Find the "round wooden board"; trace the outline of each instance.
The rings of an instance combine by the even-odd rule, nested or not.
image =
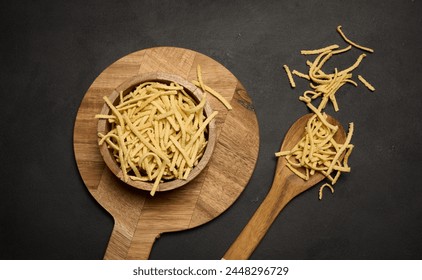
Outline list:
[[[256,165],[259,147],[259,133],[258,124],[251,100],[244,88],[234,75],[223,66],[209,57],[191,50],[172,47],[157,47],[134,52],[118,60],[105,69],[95,80],[84,96],[77,114],[74,129],[74,147],[75,157],[80,174],[90,193],[113,217],[115,223],[104,258],[109,259],[148,259],[154,241],[161,233],[189,229],[206,223],[217,217],[234,203],[246,186]],[[208,165],[197,178],[185,186],[174,190],[156,193],[154,197],[150,196],[149,192],[133,188],[120,181],[106,166],[100,154],[96,132],[97,120],[93,118],[103,107],[103,96],[107,96],[121,83],[132,76],[143,73],[159,71],[178,75],[190,81],[196,79],[196,66],[201,65],[204,83],[222,94],[230,103],[233,109],[229,111],[220,101],[209,95],[210,106],[219,112],[216,119],[217,129],[217,141],[214,152]]]

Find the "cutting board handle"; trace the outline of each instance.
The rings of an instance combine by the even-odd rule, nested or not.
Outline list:
[[[103,172],[100,180],[94,194],[99,197],[102,197],[103,207],[111,213],[114,221],[114,225],[104,257],[104,259],[112,260],[135,259],[148,259],[150,253],[155,240],[160,234],[156,228],[151,227],[151,222],[142,214],[145,201],[145,196],[141,195],[140,190],[119,185],[120,182],[108,168],[103,167]]]
[[[131,239],[126,237],[123,233],[124,225],[118,222],[116,222],[109,240],[109,243],[105,254],[104,259],[115,260],[123,259],[127,259],[148,260],[153,245],[155,241],[160,235],[141,228],[138,228]]]

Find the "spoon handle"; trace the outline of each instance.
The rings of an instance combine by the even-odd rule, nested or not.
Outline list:
[[[270,227],[278,215],[288,202],[292,200],[297,194],[294,189],[289,187],[290,184],[285,171],[288,168],[280,168],[282,169],[277,169],[272,186],[268,194],[243,230],[225,254],[223,259],[234,260],[248,259],[263,238]]]

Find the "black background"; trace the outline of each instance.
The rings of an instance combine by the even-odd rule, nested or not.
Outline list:
[[[355,72],[367,78],[377,89],[372,93],[362,86],[345,86],[337,94],[340,111],[334,114],[346,127],[351,120],[355,123],[354,150],[350,160],[353,172],[343,175],[336,185],[334,195],[327,192],[319,202],[317,187],[306,192],[286,206],[250,259],[422,259],[422,189],[420,181],[422,168],[420,108],[422,104],[422,3],[417,1],[128,1],[3,1],[0,5],[0,28],[2,41],[0,45],[0,107],[0,167],[1,181],[0,204],[0,259],[102,259],[113,225],[112,217],[91,197],[79,175],[74,158],[72,141],[74,120],[81,100],[94,79],[108,66],[121,57],[138,50],[158,46],[173,46],[191,49],[209,56],[221,63],[240,80],[253,100],[260,128],[260,152],[255,171],[247,187],[233,206],[216,219],[200,227],[182,232],[163,234],[153,246],[150,259],[220,259],[267,194],[272,181],[276,161],[274,156],[288,127],[308,110],[297,98],[308,86],[304,80],[297,79],[298,88],[290,89],[282,64],[288,64],[291,68],[306,71],[305,58],[299,54],[299,50],[318,48],[336,43],[345,46],[335,29],[340,24],[347,36],[364,45],[374,48],[375,52],[367,56]],[[354,49],[326,66],[342,68],[353,63],[361,51]]]

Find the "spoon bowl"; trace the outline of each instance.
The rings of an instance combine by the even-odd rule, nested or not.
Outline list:
[[[295,197],[321,181],[326,177],[318,171],[307,180],[302,179],[291,171],[287,166],[285,157],[278,157],[274,179],[270,190],[266,197],[240,234],[225,254],[223,259],[248,259],[264,236],[271,225],[284,207]],[[307,114],[298,119],[290,128],[287,133],[281,146],[282,151],[292,149],[301,139],[305,132],[306,124],[313,114]],[[344,143],[346,140],[346,133],[340,122],[328,115],[327,120],[330,124],[338,126],[338,130],[334,136],[334,140],[338,143]]]

